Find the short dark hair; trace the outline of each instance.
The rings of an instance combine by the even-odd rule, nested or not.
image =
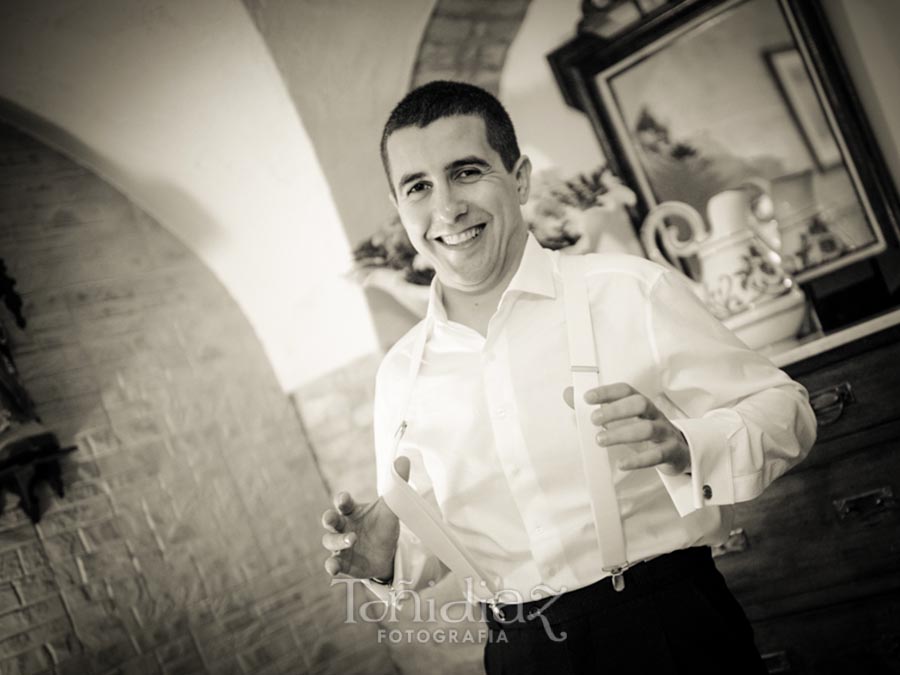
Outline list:
[[[438,119],[459,115],[474,115],[482,118],[485,124],[488,143],[500,156],[506,170],[511,171],[520,154],[514,128],[507,112],[497,98],[483,89],[468,83],[438,80],[427,83],[411,91],[395,106],[384,127],[380,146],[382,162],[392,193],[394,188],[391,182],[390,169],[387,153],[387,141],[391,134],[400,129],[413,126],[424,128]]]

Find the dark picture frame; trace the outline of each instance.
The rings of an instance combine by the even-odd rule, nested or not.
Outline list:
[[[839,152],[847,183],[858,203],[857,224],[871,230],[871,237],[864,229],[852,246],[843,246],[828,259],[804,260],[797,270],[797,280],[806,281],[882,252],[889,244],[896,247],[900,234],[900,206],[897,193],[861,106],[821,6],[817,0],[670,0],[609,38],[582,28],[579,34],[547,56],[566,103],[587,114],[610,168],[639,194],[633,215],[638,227],[655,203],[672,199],[692,201],[679,195],[657,195],[634,134],[648,129],[668,141],[668,129],[649,111],[626,110],[628,93],[635,89],[627,79],[638,80],[640,69],[682,36],[714,29],[729,14],[755,3],[771,3],[783,21],[785,39],[777,45],[768,45],[755,55],[771,89],[778,89],[785,129],[790,127],[796,138],[794,154],[782,172],[798,183],[806,174],[827,171],[835,167],[835,156],[820,128],[812,128],[808,112],[809,92],[802,92],[788,78],[789,70],[797,65],[789,50],[794,50],[801,60]],[[672,152],[692,153],[695,149],[672,138]],[[683,83],[688,88],[699,73],[685,68]],[[807,158],[808,169],[791,168],[801,153]],[[805,224],[804,241],[812,230]],[[696,195],[695,203],[703,202],[703,195]]]

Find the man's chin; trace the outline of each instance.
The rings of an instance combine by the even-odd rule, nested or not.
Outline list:
[[[446,282],[439,277],[440,282],[444,288],[452,290],[456,292],[468,295],[476,295],[490,290],[494,283],[489,275],[484,278],[478,278],[474,279],[470,277],[464,278],[457,276]]]

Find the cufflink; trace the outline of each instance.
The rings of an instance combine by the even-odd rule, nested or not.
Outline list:
[[[712,489],[709,485],[703,485],[702,490],[703,497],[707,500],[711,499],[713,494]]]

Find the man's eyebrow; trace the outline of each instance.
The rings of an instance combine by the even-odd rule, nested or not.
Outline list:
[[[471,155],[453,161],[445,166],[445,171],[449,173],[458,169],[464,166],[478,166],[484,168],[490,168],[489,162],[475,155]],[[420,172],[409,173],[402,175],[398,182],[398,188],[402,188],[407,184],[425,178],[427,174]]]
[[[398,182],[398,188],[402,188],[407,183],[419,180],[425,177],[425,172],[416,172],[414,173],[409,173],[402,175]]]
[[[490,168],[489,162],[475,155],[457,159],[450,163],[445,167],[445,171],[450,172],[464,166],[469,166],[473,165],[485,168]]]

